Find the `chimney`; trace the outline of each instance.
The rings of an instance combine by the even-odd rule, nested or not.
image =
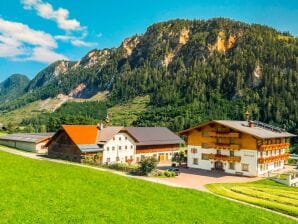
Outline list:
[[[248,121],[248,126],[252,128],[256,126],[255,125],[253,121],[251,120]]]
[[[247,122],[249,122],[250,118],[250,113],[247,111],[246,110],[245,117]]]

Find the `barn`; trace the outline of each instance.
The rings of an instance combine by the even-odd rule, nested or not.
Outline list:
[[[80,162],[84,161],[86,162],[90,161],[91,162],[102,163],[102,154],[103,148],[97,144],[98,140],[98,133],[99,135],[98,129],[96,125],[62,125],[62,127],[53,137],[47,144],[48,148],[48,156],[52,158],[58,158],[71,161]]]
[[[8,134],[3,136],[0,136],[0,145],[2,145],[19,149],[32,152],[40,153],[42,154],[47,153],[47,149],[46,144],[51,138],[54,134],[55,133],[16,133],[12,134]]]

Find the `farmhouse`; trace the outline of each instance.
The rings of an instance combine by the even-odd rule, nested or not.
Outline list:
[[[47,149],[46,144],[54,134],[55,133],[13,133],[15,134],[10,134],[2,136],[0,136],[0,145],[3,145],[15,148],[21,149],[27,151],[41,153],[46,153]]]
[[[188,167],[210,170],[219,170],[229,173],[250,176],[258,176],[284,168],[284,162],[290,155],[285,151],[290,147],[289,138],[296,136],[279,128],[259,122],[250,120],[244,121],[220,120],[214,120],[189,129],[179,132],[186,137],[188,146]]]
[[[149,156],[156,157],[160,161],[167,161],[171,160],[174,153],[179,151],[180,145],[185,142],[179,137],[168,129],[163,127],[129,127],[124,129],[133,136],[136,140],[135,144],[136,146],[136,162],[139,162],[143,157]]]
[[[179,147],[183,140],[166,128],[152,127],[129,127],[129,128],[113,126],[104,127],[101,125],[63,125],[48,144],[48,153],[49,157],[60,158],[80,162],[87,159],[92,159],[98,163],[102,163],[107,164],[116,162],[125,163],[132,163],[137,162],[146,156],[153,156],[161,161],[170,160],[174,152],[179,150]]]

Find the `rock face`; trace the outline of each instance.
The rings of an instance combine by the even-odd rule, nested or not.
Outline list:
[[[262,74],[262,70],[259,64],[257,64],[253,72],[252,77],[252,86],[255,87],[259,86],[261,82]]]
[[[213,44],[209,44],[208,47],[209,51],[214,52],[212,51],[217,51],[221,53],[225,53],[225,52],[233,47],[236,41],[236,36],[235,34],[231,34],[227,37],[224,31],[220,31],[217,36],[216,42]]]
[[[140,37],[138,36],[133,36],[135,37],[127,38],[123,41],[121,46],[125,51],[126,52],[125,55],[127,57],[131,55],[133,50],[134,50],[138,43],[139,43]]]

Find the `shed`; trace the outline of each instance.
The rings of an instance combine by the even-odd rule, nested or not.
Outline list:
[[[14,134],[9,134],[2,136],[0,136],[0,145],[8,146],[11,147],[27,151],[41,153],[47,153],[47,149],[46,144],[51,138],[54,134],[55,133],[12,133]]]

